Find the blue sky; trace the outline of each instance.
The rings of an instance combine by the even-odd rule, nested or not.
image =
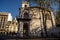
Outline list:
[[[22,0],[0,0],[0,12],[8,12],[12,14],[13,18],[19,15],[19,8],[20,8],[22,4]]]
[[[8,12],[12,14],[13,18],[19,15],[19,8],[20,8],[22,4],[22,0],[0,0],[0,12]],[[53,6],[53,7],[56,12],[57,7],[58,6]],[[32,6],[37,5],[35,3],[31,3],[31,7]],[[33,5],[33,4],[34,4],[35,5]]]
[[[12,14],[13,18],[16,16],[18,16],[19,12],[19,9],[21,6],[22,1],[20,0],[0,0],[0,12],[8,12]]]

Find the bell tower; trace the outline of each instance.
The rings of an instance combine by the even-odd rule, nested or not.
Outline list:
[[[19,18],[17,18],[18,22],[18,32],[21,37],[24,37],[29,36],[29,27],[31,18],[30,20],[29,17],[29,10],[28,6],[29,8],[29,4],[28,0],[22,0],[22,8],[19,9]]]

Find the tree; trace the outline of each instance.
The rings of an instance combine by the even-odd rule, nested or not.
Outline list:
[[[55,5],[56,3],[58,3],[59,0],[28,0],[37,3],[40,7],[46,8],[46,9],[52,9],[52,6],[51,5]],[[46,19],[45,19],[45,21],[44,21],[44,17],[46,18],[46,16],[44,16],[44,14],[43,14],[43,20],[44,22],[43,22],[43,25],[44,25],[44,30],[47,36],[47,30],[46,30]],[[57,16],[57,18],[59,17]],[[44,13],[42,12],[42,13]],[[43,10],[44,11],[44,10]]]
[[[59,2],[59,0],[30,0],[28,1],[34,2],[38,4],[38,6],[48,9],[51,8],[52,9],[51,5],[57,5],[55,4]]]
[[[59,9],[56,14],[56,19],[58,23],[60,20],[60,9]]]

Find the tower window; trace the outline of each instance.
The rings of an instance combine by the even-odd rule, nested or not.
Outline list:
[[[24,14],[24,18],[28,18],[29,16],[29,15],[26,11]]]
[[[25,5],[25,9],[27,6],[28,5]]]

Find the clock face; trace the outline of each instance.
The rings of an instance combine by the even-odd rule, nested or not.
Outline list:
[[[30,28],[31,30],[35,29],[41,26],[40,21],[39,19],[33,19],[32,21],[31,19]]]

